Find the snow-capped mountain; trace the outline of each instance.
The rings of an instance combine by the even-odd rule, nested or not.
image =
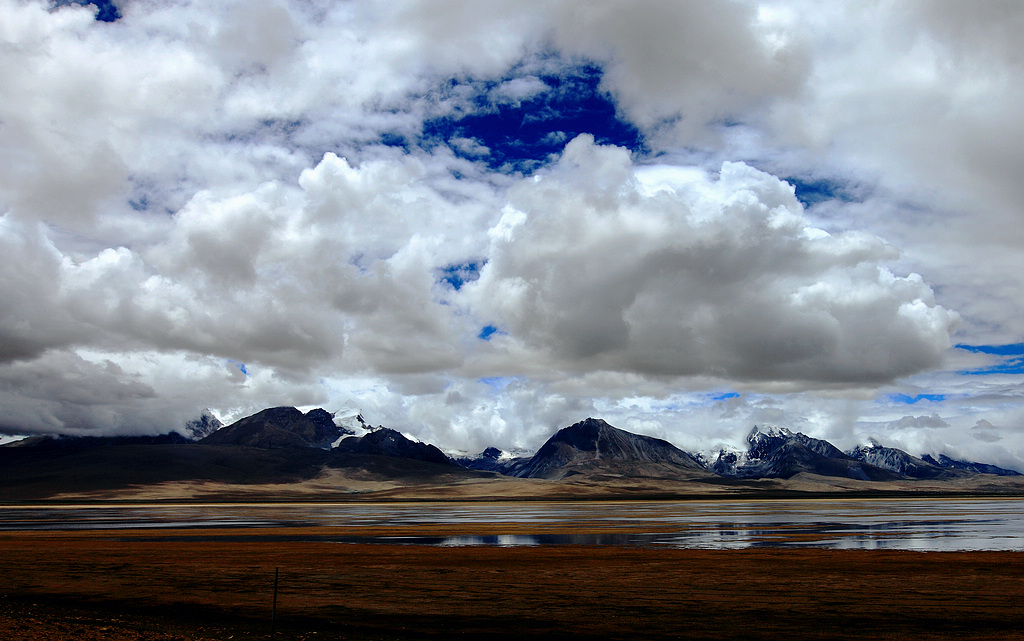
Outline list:
[[[412,440],[396,430],[384,427],[379,427],[359,436],[348,436],[341,439],[334,444],[334,451],[341,452],[398,457],[418,460],[446,465],[454,464],[441,450],[432,445]]]
[[[896,448],[884,447],[873,441],[846,453],[827,441],[779,427],[755,427],[747,435],[747,450],[723,449],[709,455],[687,453],[662,440],[630,433],[611,426],[599,419],[591,418],[561,430],[553,436],[531,457],[512,456],[496,448],[489,448],[475,456],[456,456],[455,461],[468,469],[491,471],[515,477],[559,479],[578,474],[636,477],[655,477],[692,478],[698,466],[718,476],[748,479],[767,478],[789,478],[799,473],[872,481],[888,481],[902,479],[954,479],[969,473],[1017,474],[991,465],[965,463],[941,456],[942,465],[928,456],[918,458]]]
[[[902,476],[913,478],[944,478],[957,475],[949,469],[945,469],[920,458],[913,456],[902,450],[882,446],[872,439],[867,445],[861,445],[848,452],[853,458],[896,473]]]
[[[948,469],[961,470],[976,473],[997,475],[1000,476],[1021,476],[1021,473],[1014,470],[1007,469],[989,464],[956,460],[944,455],[939,455],[938,460],[930,455],[926,454],[921,458],[927,463]]]
[[[357,409],[345,406],[334,412],[332,416],[334,425],[339,428],[340,432],[338,436],[331,444],[331,449],[335,448],[346,438],[352,436],[360,437],[365,435],[370,432],[373,428],[367,424],[359,410]]]
[[[355,433],[360,430],[366,431],[371,428],[366,422],[359,409],[348,406],[343,406],[332,413],[333,421],[337,426],[347,429]]]
[[[328,450],[338,438],[348,433],[347,428],[337,425],[332,414],[321,408],[312,409],[304,414],[294,407],[277,407],[267,409],[239,420],[229,426],[218,429],[201,440],[200,444],[215,445],[239,445],[252,447],[271,448],[315,447]]]
[[[744,453],[722,451],[707,464],[708,469],[720,475],[743,478],[789,478],[802,472],[824,476],[843,477],[864,480],[891,480],[899,478],[899,474],[857,459],[843,452],[827,441],[810,437],[801,433],[778,427],[763,428],[755,426],[747,438],[748,450]]]
[[[698,461],[702,463],[707,469],[719,475],[735,477],[740,475],[737,470],[743,467],[747,461],[747,452],[733,449],[720,449],[719,451],[708,454],[699,453],[694,455]]]
[[[872,481],[904,480],[898,485],[879,484],[885,491],[914,491],[912,478],[929,479],[923,489],[947,488],[954,492],[986,491],[1020,495],[1024,488],[1018,480],[979,477],[983,474],[1021,475],[996,466],[955,460],[947,456],[917,458],[874,442],[845,453],[828,442],[781,428],[756,428],[748,435],[746,451],[719,451],[715,457],[697,458],[663,440],[626,432],[593,417],[558,431],[530,458],[490,447],[477,457],[462,457],[460,468],[438,448],[384,427],[371,428],[356,410],[345,409],[332,413],[319,408],[304,413],[293,406],[267,409],[215,431],[196,443],[177,431],[157,436],[76,437],[37,436],[0,447],[0,489],[30,498],[85,488],[103,490],[199,479],[228,484],[277,485],[312,479],[336,479],[347,494],[346,478],[408,487],[429,484],[450,486],[441,495],[455,496],[466,489],[460,482],[470,480],[474,490],[491,475],[481,469],[521,478],[582,479],[588,488],[615,493],[629,487],[630,479],[639,479],[644,489],[661,488],[670,493],[680,480],[707,488],[755,491],[758,484],[728,479],[789,478],[801,474]],[[803,483],[772,482],[767,486],[802,491]],[[510,489],[504,480],[498,487],[503,496],[518,496],[521,488]],[[523,483],[522,490],[528,493],[548,485]],[[832,481],[837,491],[851,489],[847,481]]]
[[[223,426],[222,422],[214,416],[209,409],[204,409],[198,418],[186,422],[184,435],[190,440],[197,441],[211,434]]]
[[[472,456],[463,454],[452,457],[454,461],[467,469],[496,472],[504,475],[513,476],[529,462],[533,453],[526,450],[516,450],[507,452],[495,447],[488,447],[482,453]]]

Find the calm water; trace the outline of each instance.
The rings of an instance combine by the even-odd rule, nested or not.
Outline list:
[[[926,550],[1024,550],[1024,499],[853,500],[566,503],[473,503],[225,505],[148,506],[0,507],[0,530],[39,530],[213,528],[219,531],[202,535],[205,539],[231,540],[233,528],[264,528],[262,535],[272,539],[436,545],[499,545],[503,546],[579,544],[728,549],[759,547],[800,547]],[[338,534],[281,532],[276,527],[336,527]],[[446,525],[463,532],[480,525],[489,535],[436,536]],[[420,532],[424,526],[442,526],[429,537]],[[360,533],[373,527],[373,537]]]

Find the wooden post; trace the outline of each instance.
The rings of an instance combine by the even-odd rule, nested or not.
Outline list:
[[[271,639],[274,639],[276,628],[276,612],[278,589],[279,567],[275,567],[275,573],[273,591],[272,616]]]

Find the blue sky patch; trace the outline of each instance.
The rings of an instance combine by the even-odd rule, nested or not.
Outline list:
[[[832,200],[837,200],[843,202],[855,202],[859,200],[855,195],[849,185],[837,180],[826,178],[821,179],[789,177],[783,179],[794,186],[796,198],[803,204],[805,208],[809,208],[819,203]]]
[[[1024,374],[1024,342],[1015,344],[995,345],[978,345],[956,344],[956,348],[973,353],[983,354],[1001,357],[998,362],[990,366],[977,369],[960,371],[960,375],[980,376],[1002,374]]]
[[[735,392],[730,391],[726,392],[715,393],[711,394],[709,398],[714,401],[721,401],[740,397],[740,394]]]
[[[486,261],[480,260],[448,265],[440,269],[438,280],[449,285],[456,291],[460,290],[464,284],[477,280],[480,275],[480,271],[486,263]]]
[[[487,325],[482,328],[478,335],[478,338],[484,340],[490,340],[493,335],[501,333],[499,329],[495,326],[491,325]]]
[[[495,392],[503,392],[507,386],[517,378],[513,377],[502,377],[487,377],[478,379],[478,382],[485,384]]]
[[[940,402],[944,401],[946,398],[946,394],[919,394],[912,396],[904,394],[892,394],[887,398],[892,402],[903,404],[915,404],[921,401]]]
[[[958,344],[954,347],[970,352],[1004,356],[1024,356],[1024,343],[1015,343],[1017,344],[993,345],[978,345]]]
[[[74,4],[85,6],[90,5],[95,5],[96,9],[96,20],[102,22],[113,22],[121,18],[121,14],[115,4],[109,0],[55,0],[54,4],[58,6]]]
[[[469,108],[425,121],[423,128],[424,146],[449,145],[456,154],[471,160],[485,162],[491,170],[529,174],[548,163],[553,155],[560,153],[568,141],[583,133],[592,134],[598,144],[615,144],[639,153],[645,147],[639,130],[619,117],[611,96],[599,88],[603,70],[594,63],[565,67],[560,74],[544,73],[527,76],[509,76],[498,81],[451,80],[440,88],[442,101],[447,95],[458,101],[468,95],[472,96]],[[510,97],[505,89],[517,81],[530,89]]]

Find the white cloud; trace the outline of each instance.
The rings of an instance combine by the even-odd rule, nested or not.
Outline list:
[[[872,186],[875,202],[844,214],[835,211],[840,222],[867,225],[906,249],[907,259],[931,281],[948,282],[950,303],[964,315],[964,327],[983,341],[1016,342],[1024,332],[1017,303],[1024,295],[1021,280],[1006,275],[1020,270],[1022,184],[1018,179],[1024,127],[1018,107],[1024,97],[1024,71],[1019,40],[1014,35],[1024,22],[1024,6],[1014,2],[990,2],[977,7],[957,2],[916,2],[908,3],[843,3],[824,6],[798,3],[793,27],[803,34],[815,62],[802,92],[794,99],[784,99],[775,104],[773,133],[788,150],[801,149],[798,164],[833,167],[837,175]]]
[[[964,376],[991,360],[947,345],[1019,342],[1024,332],[1020,213],[1024,58],[1018,36],[1024,14],[1018,2],[963,3],[657,2],[424,2],[314,4],[276,0],[221,4],[136,0],[118,5],[124,18],[110,24],[94,22],[91,8],[0,0],[0,336],[1,408],[11,429],[151,431],[210,407],[226,418],[273,404],[365,403],[376,419],[451,445],[534,446],[557,427],[592,414],[699,449],[739,441],[754,421],[774,423],[852,444],[873,434],[915,448],[1021,460],[1023,415],[1019,375]],[[487,135],[473,131],[441,132],[453,150],[416,148],[426,123],[499,105],[508,110],[556,88],[544,82],[582,64],[597,68],[617,115],[639,130],[647,156],[589,143],[562,121],[544,143],[568,144],[558,164],[527,180],[487,169]],[[804,212],[780,176],[835,180],[854,200],[828,199]],[[445,267],[473,276],[482,264],[481,278],[457,291],[438,280]],[[889,397],[939,396],[912,410]],[[501,331],[478,339],[485,324]]]
[[[947,422],[938,416],[939,415],[934,413],[926,416],[905,416],[893,425],[898,428],[906,428],[910,427],[919,428],[944,428],[950,426]]]
[[[556,11],[557,41],[568,50],[606,62],[607,74],[604,83],[631,119],[642,127],[653,129],[667,121],[672,123],[673,138],[684,143],[705,139],[709,124],[760,117],[760,111],[775,98],[798,93],[809,67],[808,53],[795,33],[781,30],[779,20],[760,14],[754,3],[719,1],[688,3],[645,2],[624,4],[615,2],[562,2]]]
[[[514,188],[502,220],[492,230],[491,260],[469,288],[478,309],[491,311],[486,318],[535,351],[570,371],[602,370],[634,371],[652,375],[701,376],[813,385],[880,383],[940,364],[956,316],[934,303],[932,291],[917,275],[896,277],[884,265],[897,254],[878,238],[851,233],[832,236],[809,229],[789,185],[743,164],[727,163],[715,179],[684,170],[669,188],[666,169],[659,171],[655,190],[643,187],[624,149],[595,146],[589,137],[580,137],[567,146],[560,163],[549,172]]]
[[[533,76],[515,78],[502,82],[490,92],[491,99],[498,104],[504,103],[519,106],[522,102],[551,89],[541,79]]]

